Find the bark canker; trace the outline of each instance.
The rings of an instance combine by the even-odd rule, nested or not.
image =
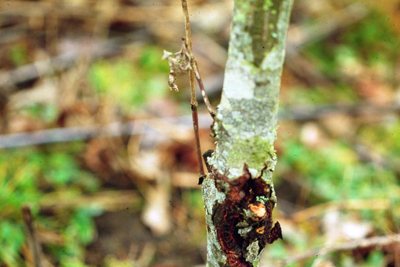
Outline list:
[[[216,188],[221,192],[229,190],[226,194],[226,199],[221,203],[214,203],[213,222],[216,227],[218,241],[227,259],[226,266],[235,267],[252,267],[253,263],[246,260],[246,256],[250,251],[249,247],[256,242],[258,243],[258,250],[255,254],[260,255],[267,243],[269,244],[282,237],[280,225],[277,221],[273,226],[272,216],[272,212],[276,203],[270,199],[272,191],[269,185],[261,178],[264,171],[268,171],[266,165],[263,169],[260,176],[253,178],[250,173],[247,165],[245,164],[243,170],[243,175],[232,181],[214,169],[211,174],[212,178],[214,179]]]

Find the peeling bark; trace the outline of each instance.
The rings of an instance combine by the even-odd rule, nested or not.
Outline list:
[[[203,183],[203,196],[206,212],[206,219],[208,234],[207,267],[227,266],[234,267],[254,267],[259,265],[260,255],[265,246],[282,237],[279,223],[273,224],[272,212],[277,203],[272,180],[272,176],[277,160],[273,144],[276,138],[276,127],[280,84],[287,28],[293,0],[235,0],[235,3],[228,60],[225,72],[224,89],[213,128],[217,143],[216,151],[207,157],[209,173]]]

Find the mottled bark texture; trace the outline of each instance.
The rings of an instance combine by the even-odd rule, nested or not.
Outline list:
[[[278,102],[286,36],[293,0],[235,0],[234,12],[229,49],[229,55],[225,73],[223,93],[213,128],[217,143],[216,151],[207,159],[209,164],[209,173],[203,183],[203,196],[206,212],[206,220],[208,233],[207,266],[253,267],[259,265],[260,255],[266,244],[282,237],[279,223],[273,223],[272,212],[277,203],[272,180],[272,176],[277,160],[273,144],[276,138]]]

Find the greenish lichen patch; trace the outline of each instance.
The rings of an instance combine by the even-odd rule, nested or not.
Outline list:
[[[246,257],[246,261],[252,263],[253,266],[258,266],[258,265],[260,258],[260,249],[258,241],[253,241],[247,248],[247,252],[245,256]]]
[[[247,233],[249,233],[252,229],[252,227],[246,227],[248,228],[243,228],[238,230],[238,232],[241,236],[246,237]]]
[[[257,196],[256,199],[257,201],[262,203],[264,204],[270,199],[268,197],[264,196]]]
[[[244,0],[235,0],[234,3],[235,4],[234,13],[233,22],[239,24],[244,24],[249,19],[248,16],[249,15],[251,14],[252,6],[252,1]]]
[[[262,99],[256,99],[254,98],[250,100],[244,99],[239,100],[233,99],[229,100],[230,110],[227,110],[221,107],[220,111],[223,118],[222,126],[226,131],[228,127],[230,132],[226,132],[231,136],[239,135],[239,137],[262,136],[266,137],[271,133],[275,134],[275,130],[277,119],[278,104],[277,99],[266,97]],[[275,96],[271,91],[267,95]]]
[[[207,264],[208,267],[219,267],[224,266],[226,260],[226,256],[222,253],[222,249],[218,241],[217,235],[217,231],[212,219],[213,213],[213,208],[216,203],[222,203],[226,197],[224,193],[219,192],[215,185],[214,180],[209,177],[203,181],[202,186],[202,190],[203,200],[205,208],[206,213],[207,235],[207,253],[208,257]]]
[[[224,193],[217,191],[219,190],[215,187],[215,183],[214,180],[210,178],[206,178],[203,182],[202,184],[203,198],[205,208],[207,213],[212,214],[215,203],[222,203],[225,199],[226,197]]]
[[[236,152],[230,153],[228,158],[227,163],[232,166],[241,166],[245,163],[252,169],[262,170],[266,161],[271,160],[271,155],[275,155],[275,151],[272,145],[270,140],[266,140],[262,138],[258,137],[247,139],[237,139],[234,145]]]

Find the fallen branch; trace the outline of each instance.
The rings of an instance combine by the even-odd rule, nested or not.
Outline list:
[[[285,260],[276,263],[272,266],[281,267],[313,257],[320,257],[327,254],[340,251],[351,250],[359,248],[363,248],[375,246],[382,246],[389,245],[395,243],[400,243],[400,235],[399,234],[395,235],[392,235],[368,238],[359,240],[349,241],[345,243],[317,249],[314,249],[302,254],[296,255]]]
[[[139,23],[154,22],[155,18],[159,22],[180,22],[181,18],[175,15],[179,12],[179,5],[139,5],[133,6],[125,5],[118,9],[116,13],[111,17],[112,21],[115,21],[127,23]],[[22,17],[43,16],[47,16],[52,13],[57,1],[53,2],[39,1],[35,2],[29,1],[20,1],[14,0],[12,1],[0,2],[0,17],[6,17],[15,16]],[[61,19],[75,18],[82,19],[91,18],[95,12],[92,4],[81,4],[75,5],[65,2],[59,6],[61,7],[57,10]],[[204,13],[209,10],[225,10],[230,5],[230,1],[224,0],[225,1],[212,2],[200,5],[194,5],[194,12]],[[221,14],[221,16],[227,17],[228,15]]]
[[[139,135],[146,134],[146,138],[147,140],[151,139],[152,143],[158,143],[166,139],[167,137],[179,140],[179,138],[175,138],[172,132],[176,132],[177,128],[187,130],[191,128],[191,116],[181,116],[183,117],[175,118],[154,119],[130,121],[125,123],[116,122],[105,125],[82,126],[63,128],[59,128],[30,132],[0,135],[0,148],[8,148],[29,146],[72,141],[87,140],[100,137],[116,137],[126,135]],[[200,115],[199,125],[199,129],[209,129],[209,126],[212,121],[209,115],[203,114],[205,115]],[[174,125],[174,129],[169,132],[165,127],[162,128],[157,125],[160,120],[163,124],[168,123]]]
[[[361,199],[355,199],[353,200],[346,200],[338,202],[337,201],[329,202],[313,206],[295,213],[291,217],[293,221],[298,223],[306,221],[311,218],[324,214],[330,211],[341,210],[383,210],[390,209],[391,204],[389,200],[385,199],[373,199],[369,200]]]
[[[165,139],[165,135],[169,136],[165,127],[159,130],[152,125],[159,121],[164,121],[171,124],[181,126],[185,129],[190,129],[192,126],[191,116],[184,116],[176,118],[170,118],[142,120],[132,121],[124,123],[117,122],[103,126],[99,125],[93,126],[83,126],[51,129],[33,132],[23,133],[17,133],[4,135],[0,135],[0,148],[24,147],[25,146],[38,145],[61,142],[65,142],[91,139],[104,136],[109,136],[113,137],[125,135],[136,135],[156,133],[161,133],[162,135],[151,135],[152,141],[157,142]],[[377,105],[369,103],[353,104],[333,104],[317,106],[317,107],[302,106],[287,108],[279,113],[279,121],[295,121],[304,122],[311,121],[334,115],[363,116],[381,114],[386,114],[394,112],[400,112],[400,103],[395,103],[384,105]],[[199,114],[199,129],[209,129],[212,120],[208,114]]]
[[[368,103],[346,104],[332,104],[316,106],[300,106],[287,108],[287,109],[280,112],[279,120],[286,120],[291,121],[291,120],[303,122],[315,120],[323,118],[334,115],[362,116],[381,114],[385,114],[393,112],[400,112],[400,103],[394,102],[383,105],[379,105]]]
[[[65,52],[58,56],[45,60],[38,61],[18,68],[13,70],[0,72],[0,87],[8,87],[36,79],[44,76],[63,71],[71,67],[83,56],[90,56],[90,59],[93,60],[117,54],[121,49],[123,44],[130,43],[137,41],[143,41],[143,36],[136,31],[135,33],[129,34],[123,37],[119,37],[113,38],[98,45],[94,45],[90,55],[86,55],[82,51],[76,50]]]

